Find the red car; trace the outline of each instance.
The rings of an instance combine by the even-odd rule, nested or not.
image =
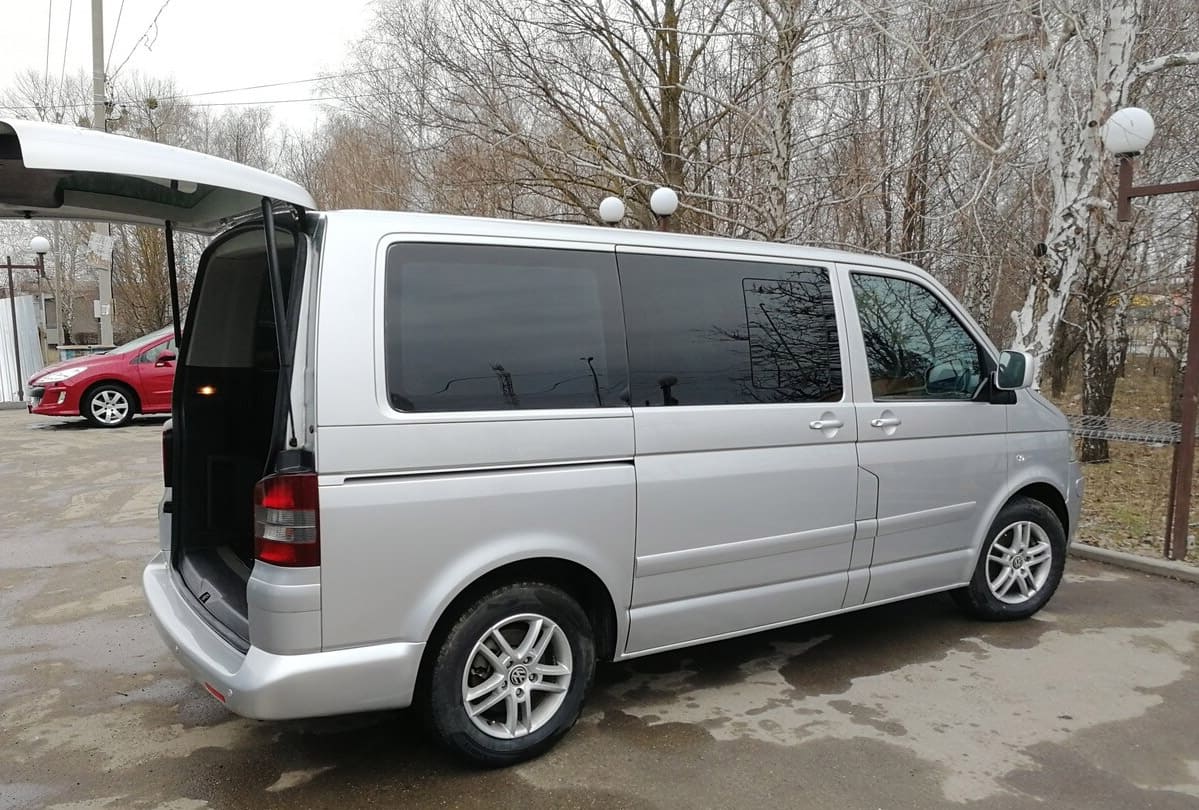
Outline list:
[[[167,327],[117,347],[108,353],[75,358],[46,367],[31,378],[28,384],[28,409],[30,413],[51,416],[83,416],[96,427],[121,427],[138,414],[170,413],[175,368],[176,346],[172,327]]]

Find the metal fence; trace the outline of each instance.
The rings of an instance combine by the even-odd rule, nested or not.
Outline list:
[[[1071,433],[1076,437],[1145,444],[1157,446],[1173,445],[1180,441],[1181,429],[1180,423],[1119,417],[1080,415],[1068,415]]]

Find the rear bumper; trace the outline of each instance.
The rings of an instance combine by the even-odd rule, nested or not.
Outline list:
[[[165,642],[189,673],[236,714],[255,719],[271,720],[321,716],[403,707],[411,704],[424,643],[390,643],[340,650],[288,655],[273,654],[252,645],[245,654],[231,646],[197,614],[178,591],[165,554],[161,552],[152,559],[143,573],[143,585],[153,618]]]

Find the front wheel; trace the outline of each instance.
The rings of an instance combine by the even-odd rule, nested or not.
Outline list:
[[[1048,602],[1059,584],[1064,568],[1066,552],[1066,537],[1061,522],[1053,510],[1040,501],[1022,497],[1014,499],[1001,509],[990,529],[969,585],[952,593],[955,600],[965,611],[978,618],[994,621],[1021,619],[1034,615]]]
[[[432,729],[448,748],[476,764],[503,766],[529,759],[546,751],[576,723],[595,672],[595,650],[592,629],[586,615],[574,599],[556,587],[539,583],[521,583],[505,586],[485,595],[468,608],[446,635],[430,671],[427,710]]]
[[[126,387],[115,384],[105,384],[96,388],[87,395],[82,405],[81,410],[86,419],[95,426],[112,428],[124,426],[132,420],[134,413],[133,397]]]

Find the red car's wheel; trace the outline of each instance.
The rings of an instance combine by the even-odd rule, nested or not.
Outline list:
[[[98,427],[114,428],[123,426],[129,423],[135,412],[133,396],[126,387],[113,383],[107,383],[99,386],[89,392],[82,403],[81,412],[89,422]]]

